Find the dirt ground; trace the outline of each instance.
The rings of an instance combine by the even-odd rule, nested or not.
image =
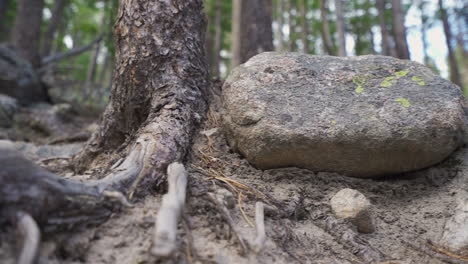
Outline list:
[[[204,128],[196,137],[192,153],[187,162],[190,177],[188,189],[187,204],[183,219],[179,224],[178,239],[180,243],[180,250],[172,260],[156,260],[148,253],[151,246],[155,219],[164,190],[158,190],[152,194],[134,201],[135,207],[117,212],[105,223],[97,227],[83,227],[70,233],[43,237],[40,263],[84,263],[105,264],[182,263],[395,263],[415,264],[420,263],[464,263],[460,260],[436,253],[437,243],[447,219],[452,215],[456,200],[468,187],[468,148],[460,149],[448,159],[435,167],[416,172],[374,180],[351,178],[332,173],[316,172],[295,168],[287,168],[262,171],[254,168],[238,154],[230,151],[220,128],[219,113],[212,109]],[[332,196],[343,188],[353,188],[363,193],[373,203],[376,231],[370,234],[358,234],[350,223],[334,218],[329,203]],[[259,200],[270,206],[265,217],[267,240],[262,251],[257,255],[250,247],[255,238],[255,204]],[[14,263],[14,234],[9,227],[2,227],[0,234],[0,263]],[[209,192],[222,199],[232,218],[236,232],[227,223],[219,207],[208,199]],[[244,241],[245,250],[239,242],[239,238]],[[62,171],[69,178],[70,172]]]

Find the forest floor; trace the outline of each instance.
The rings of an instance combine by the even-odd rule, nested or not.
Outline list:
[[[196,137],[191,154],[186,165],[189,172],[188,198],[183,218],[179,225],[180,250],[173,259],[156,262],[149,252],[151,246],[155,219],[164,189],[134,201],[135,207],[117,212],[106,222],[96,227],[85,227],[72,233],[48,236],[43,239],[40,263],[140,264],[145,263],[338,263],[430,263],[464,263],[459,260],[437,253],[437,241],[443,231],[444,223],[453,213],[455,201],[468,187],[468,148],[462,148],[441,164],[421,171],[377,179],[363,179],[347,177],[333,173],[317,172],[296,168],[257,170],[238,154],[231,152],[220,128],[219,104],[213,104],[203,128]],[[349,222],[334,219],[329,202],[333,195],[343,188],[357,189],[373,203],[376,230],[373,234],[358,234]],[[266,210],[265,221],[267,239],[262,251],[257,255],[249,248],[255,238],[255,204],[259,200],[277,209]],[[14,232],[2,227],[0,241],[0,263],[14,263]],[[207,193],[212,193],[221,198],[230,214],[235,231],[227,223],[220,207],[210,201]],[[57,165],[52,162],[43,165],[67,177],[75,177],[66,169],[57,169]],[[239,242],[239,238],[245,243],[244,249]]]

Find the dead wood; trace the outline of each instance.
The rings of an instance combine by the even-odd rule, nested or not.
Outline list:
[[[103,39],[103,35],[100,35],[94,40],[90,43],[84,46],[78,47],[65,52],[56,54],[46,57],[42,59],[41,64],[43,67],[48,64],[49,64],[68,58],[79,55],[91,49],[94,45],[98,43]],[[39,71],[43,71],[42,67]]]
[[[173,163],[168,166],[167,173],[169,189],[167,194],[163,195],[162,203],[157,216],[155,227],[155,231],[151,253],[158,257],[169,257],[177,250],[177,240],[176,242],[178,220],[185,205],[186,190],[187,184],[187,173],[184,166],[179,163]]]
[[[207,196],[210,201],[215,205],[218,211],[222,216],[234,234],[241,248],[241,255],[245,256],[248,252],[248,249],[246,244],[240,233],[240,232],[234,223],[232,219],[231,215],[229,211],[224,205],[223,203],[219,201],[217,197],[213,194],[211,193],[207,193]]]
[[[17,232],[20,239],[19,254],[17,260],[17,264],[34,264],[35,260],[37,256],[41,237],[39,228],[37,224],[33,218],[28,214],[21,211],[16,213],[17,222]]]

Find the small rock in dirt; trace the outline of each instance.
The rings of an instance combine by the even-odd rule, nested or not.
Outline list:
[[[356,226],[358,231],[362,233],[371,233],[375,231],[372,213],[372,207],[370,201],[361,193],[356,190],[347,188],[341,190],[336,194],[332,198],[330,202],[332,209],[336,217],[343,219],[348,219]]]
[[[242,154],[250,163],[261,169],[285,167],[299,167],[319,171],[335,172],[357,177],[374,177],[418,170],[438,163],[446,158],[464,143],[465,119],[463,94],[458,86],[433,73],[430,69],[416,62],[388,57],[371,55],[352,57],[315,56],[296,53],[285,53],[267,52],[255,56],[232,71],[223,86],[223,128],[231,147]]]
[[[225,206],[229,209],[233,209],[234,208],[236,204],[236,200],[232,193],[225,189],[221,188],[216,190],[216,196],[218,200],[223,202],[224,206]]]
[[[439,244],[443,247],[459,255],[466,256],[468,255],[468,193],[463,197],[458,199],[458,203],[453,216],[446,222],[441,240]]]
[[[18,109],[18,105],[17,100],[11,97],[6,95],[0,94],[0,127],[6,128],[11,127],[11,126],[13,122],[13,117],[15,113]]]

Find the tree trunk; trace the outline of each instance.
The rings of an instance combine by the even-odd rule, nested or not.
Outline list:
[[[286,9],[288,13],[288,24],[289,30],[288,47],[288,51],[294,52],[295,50],[296,52],[296,45],[295,41],[296,41],[295,37],[296,29],[295,24],[293,11],[295,7],[293,0],[287,0],[287,4]]]
[[[272,27],[272,0],[234,0],[233,4],[233,31],[232,29],[233,39],[232,48],[233,58],[232,63],[234,67],[245,62],[253,56],[262,52],[274,50],[273,44]]]
[[[443,25],[448,52],[448,56],[450,67],[450,80],[454,83],[461,87],[463,90],[463,88],[459,72],[458,66],[453,49],[451,43],[452,39],[450,26],[448,20],[446,11],[443,5],[443,1],[442,0],[438,0],[440,14]]]
[[[320,11],[322,23],[322,36],[324,51],[329,55],[334,55],[333,46],[331,39],[330,33],[330,29],[328,20],[327,7],[327,1],[325,0],[320,0]]]
[[[48,56],[51,54],[52,45],[54,41],[57,30],[62,21],[65,8],[68,3],[68,0],[55,0],[54,3],[52,11],[52,15],[49,22],[47,29],[43,37],[42,53],[41,51],[41,53],[43,57]]]
[[[211,72],[213,77],[219,77],[219,71],[221,56],[220,58],[222,35],[222,27],[221,23],[222,9],[222,1],[220,0],[216,0],[215,5],[215,12],[214,25],[215,29],[214,40],[213,50],[214,54],[212,55],[213,59],[211,67]]]
[[[303,52],[307,54],[308,52],[309,54],[309,46],[308,35],[309,33],[307,19],[306,14],[307,16],[307,0],[302,0],[301,5],[300,3],[301,19],[301,27],[302,29],[301,36],[303,47]]]
[[[423,47],[423,60],[425,65],[428,66],[429,66],[429,57],[427,52],[428,48],[427,37],[427,19],[425,15],[424,8],[424,1],[421,0],[419,6],[421,14],[421,40]]]
[[[0,37],[5,37],[5,35],[7,35],[6,29],[7,30],[5,18],[6,16],[6,12],[10,4],[10,0],[0,0]]]
[[[40,61],[39,48],[41,29],[42,15],[44,3],[44,0],[17,0],[17,9],[13,32],[13,43],[22,57],[31,62],[34,67],[40,67]]]
[[[196,127],[204,115],[207,105],[207,69],[204,46],[205,36],[205,23],[202,13],[202,0],[174,1],[172,5],[162,1],[147,1],[143,9],[138,0],[120,1],[118,20],[115,27],[116,51],[116,61],[111,98],[102,118],[100,128],[92,137],[82,152],[77,155],[75,162],[79,171],[90,165],[102,165],[103,159],[109,162],[109,153],[115,154],[114,158],[123,154],[127,157],[101,181],[102,187],[112,186],[121,191],[132,195],[138,186],[148,186],[153,187],[163,182],[166,168],[171,162],[183,160],[188,150]]]
[[[278,28],[277,32],[278,36],[278,43],[277,50],[279,51],[283,51],[284,49],[284,36],[283,32],[284,20],[284,0],[278,0],[277,3],[277,18]]]
[[[346,56],[346,49],[345,28],[344,17],[343,8],[343,4],[342,0],[335,0],[336,15],[337,19],[336,23],[337,23],[338,43],[338,55],[341,56]]]
[[[376,0],[376,3],[379,15],[379,21],[381,32],[381,38],[382,54],[386,56],[391,56],[390,38],[385,19],[385,0]]]
[[[404,25],[404,11],[401,4],[401,0],[392,0],[393,15],[393,19],[394,27],[393,25],[397,56],[398,58],[403,59],[410,59],[410,56],[406,36],[406,29]]]

